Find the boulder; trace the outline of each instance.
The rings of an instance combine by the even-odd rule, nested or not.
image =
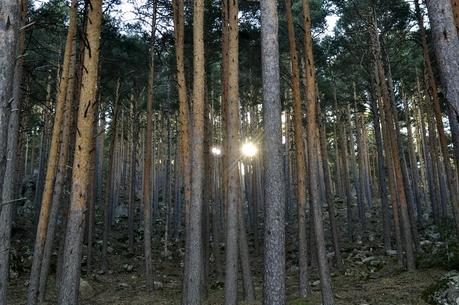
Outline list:
[[[94,291],[93,287],[89,284],[89,282],[85,280],[80,278],[80,282],[79,291],[81,298],[85,299],[89,298],[93,296],[95,291]]]
[[[459,272],[455,271],[451,271],[442,276],[440,280],[435,283],[427,288],[423,293],[423,299],[428,303],[434,305],[459,305]]]

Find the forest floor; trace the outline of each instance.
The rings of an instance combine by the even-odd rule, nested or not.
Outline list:
[[[379,244],[380,236],[376,233],[371,233],[364,242],[342,244],[344,264],[344,268],[340,270],[332,266],[332,279],[337,305],[427,305],[422,299],[422,293],[448,271],[435,264],[425,263],[426,258],[435,257],[434,245],[443,243],[424,236],[421,240],[423,258],[418,259],[418,270],[414,272],[406,272],[397,267],[396,258],[393,251],[386,253]],[[143,241],[139,232],[136,237],[136,255],[129,254],[126,245],[126,233],[124,221],[117,224],[113,233],[109,262],[110,270],[106,273],[102,272],[98,256],[101,242],[95,243],[96,260],[93,264],[93,272],[87,275],[84,255],[80,289],[80,304],[87,305],[109,304],[114,305],[135,305],[152,304],[177,305],[181,303],[181,288],[183,249],[177,252],[171,243],[171,254],[165,256],[163,250],[164,245],[155,240],[154,249],[155,291],[152,298],[147,294],[144,278]],[[32,241],[31,230],[17,229],[13,232],[13,244],[11,282],[9,290],[8,305],[25,305],[28,279],[32,256],[31,249]],[[310,281],[312,285],[313,294],[305,300],[298,300],[297,295],[298,288],[295,245],[294,240],[289,240],[287,248],[287,296],[289,305],[321,305],[318,274],[313,261],[310,270]],[[210,263],[210,268],[208,305],[223,305],[224,293],[223,283],[215,278],[214,264]],[[262,256],[252,257],[251,265],[255,283],[257,300],[261,300],[262,290]],[[53,260],[46,305],[56,304],[55,262]],[[102,234],[101,229],[96,229],[96,235]],[[438,239],[438,234],[427,235]],[[286,236],[295,236],[293,232]],[[262,304],[258,301],[251,304]],[[53,253],[55,261],[57,253]],[[95,228],[104,226],[99,224]]]

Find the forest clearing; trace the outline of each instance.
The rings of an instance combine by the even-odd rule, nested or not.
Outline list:
[[[459,0],[0,0],[0,305],[96,305],[100,304],[251,305],[459,305]]]

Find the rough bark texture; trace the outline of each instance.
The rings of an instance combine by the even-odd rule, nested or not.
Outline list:
[[[381,208],[383,232],[383,241],[385,250],[391,250],[391,228],[388,197],[387,194],[388,190],[386,176],[386,170],[381,129],[380,113],[378,108],[376,88],[375,77],[371,77],[370,90],[371,97],[370,102],[371,109],[373,116],[374,131],[377,151],[377,166],[378,180],[381,203]]]
[[[0,202],[7,202],[14,199],[14,175],[16,168],[17,140],[19,125],[19,100],[13,98],[13,87],[20,86],[17,75],[15,75],[16,65],[19,63],[11,59],[15,58],[18,51],[18,38],[20,22],[20,13],[18,0],[7,0],[0,3],[0,144],[0,190],[1,198]],[[6,295],[8,283],[9,265],[9,255],[12,217],[12,204],[6,204],[1,207],[0,216],[0,304],[7,304]]]
[[[260,2],[261,10],[261,34],[262,56],[263,102],[264,138],[263,144],[264,170],[265,228],[264,239],[265,246],[264,267],[263,305],[285,305],[285,299],[285,190],[282,151],[282,136],[279,67],[278,22],[277,1],[271,0],[266,0]]]
[[[238,258],[238,211],[241,199],[240,194],[241,190],[240,186],[239,167],[240,126],[239,107],[239,77],[238,72],[239,68],[238,37],[238,5],[237,0],[230,0],[228,17],[229,21],[228,38],[228,84],[227,109],[227,118],[228,168],[227,173],[228,184],[226,214],[227,218],[226,235],[226,259],[225,282],[225,305],[237,305],[237,286]]]
[[[8,121],[13,95],[13,84],[15,65],[15,61],[11,60],[16,57],[18,35],[19,35],[19,22],[20,14],[18,0],[7,0],[0,3],[0,143],[7,143],[8,129]],[[0,145],[0,195],[2,192],[2,183],[5,171],[7,160],[7,145]]]
[[[38,291],[39,287],[39,279],[49,219],[49,215],[53,198],[53,193],[54,185],[59,158],[60,141],[62,130],[62,124],[64,117],[65,104],[70,75],[70,65],[72,57],[74,36],[76,32],[77,18],[77,1],[73,0],[71,4],[70,19],[64,54],[64,59],[56,104],[56,109],[47,168],[46,173],[45,184],[43,193],[35,242],[33,258],[29,285],[28,290],[27,304],[32,305],[37,304]]]
[[[94,138],[93,130],[95,118],[96,100],[96,93],[98,69],[100,38],[102,11],[102,0],[92,0],[89,8],[88,17],[89,20],[86,32],[86,38],[87,44],[84,53],[84,57],[85,69],[82,76],[77,125],[78,130],[75,147],[72,178],[72,190],[70,198],[70,205],[67,223],[66,236],[63,257],[61,282],[58,297],[58,305],[73,305],[77,304],[78,295],[80,280],[80,267],[84,229],[84,214],[88,198],[91,192],[88,183],[90,175],[90,156]]]
[[[447,101],[451,105],[457,123],[459,120],[459,57],[456,55],[459,54],[459,39],[453,12],[451,2],[447,0],[426,0],[426,4],[428,11],[436,57],[440,72],[441,79]],[[456,195],[452,201],[453,211],[456,224],[456,230],[459,235],[459,203]],[[451,181],[452,190],[455,190],[455,183]]]
[[[153,12],[150,47],[149,69],[147,95],[147,120],[145,134],[144,178],[143,181],[143,205],[144,209],[143,213],[144,221],[144,244],[145,266],[145,276],[147,288],[149,293],[152,294],[154,286],[153,277],[152,252],[152,247],[151,242],[152,236],[151,232],[152,228],[152,203],[151,199],[152,191],[152,173],[151,169],[152,165],[152,147],[153,121],[153,96],[154,74],[154,47],[156,27],[156,13],[157,1],[153,0]]]
[[[295,146],[297,189],[296,187],[298,201],[297,206],[298,228],[298,243],[299,275],[299,296],[303,298],[307,297],[311,292],[311,288],[309,283],[309,279],[307,263],[307,245],[306,222],[306,203],[307,199],[306,192],[306,183],[305,179],[306,171],[305,158],[303,123],[303,113],[300,88],[299,69],[296,40],[293,21],[292,6],[291,0],[285,0],[286,9],[286,14],[288,29],[288,35],[290,50],[290,56],[292,76],[292,88],[294,104],[294,126]]]
[[[186,294],[186,305],[197,305],[201,304],[201,275],[203,261],[202,258],[202,212],[204,168],[204,124],[205,102],[205,93],[204,89],[205,85],[204,36],[203,30],[204,16],[204,0],[195,0],[193,8],[193,55],[194,79],[193,86],[193,106],[192,110],[193,116],[192,142],[191,175],[191,196],[189,216],[189,237],[190,242],[189,247],[189,253]]]
[[[46,287],[52,253],[55,230],[57,224],[58,212],[62,197],[67,169],[68,156],[69,152],[68,146],[70,141],[70,129],[72,117],[73,96],[76,54],[73,54],[70,65],[69,74],[70,79],[65,103],[64,116],[62,130],[62,135],[60,140],[59,157],[53,193],[52,202],[49,213],[49,219],[46,234],[46,239],[43,251],[43,255],[39,278],[39,289],[38,293],[40,303],[44,300],[46,292]],[[74,45],[73,50],[75,50],[75,43]]]
[[[373,11],[373,22],[371,32],[374,56],[379,79],[380,95],[380,99],[381,107],[384,112],[385,126],[387,153],[390,153],[392,162],[388,162],[390,166],[389,167],[389,175],[394,175],[394,187],[396,190],[391,195],[397,194],[399,195],[391,196],[393,200],[398,198],[398,204],[393,202],[394,222],[397,222],[397,215],[398,205],[400,206],[401,223],[407,260],[407,265],[409,270],[415,270],[415,265],[412,241],[411,226],[408,212],[407,201],[402,174],[399,149],[397,144],[395,131],[395,124],[389,90],[386,83],[385,70],[383,65],[381,47],[378,35],[378,26],[375,13]],[[401,248],[397,248],[398,252],[400,256]]]
[[[184,59],[184,0],[174,0],[173,3],[174,28],[176,55],[176,63],[177,65],[176,78],[178,90],[179,106],[179,130],[180,152],[180,164],[182,177],[180,181],[183,187],[183,204],[185,208],[185,253],[186,251],[185,258],[187,260],[189,256],[189,246],[188,231],[189,227],[188,220],[188,212],[190,203],[191,191],[190,187],[191,181],[190,144],[189,139],[190,133],[189,128],[190,124],[189,113],[189,107],[187,98],[187,94]],[[186,287],[187,269],[190,263],[185,263],[185,267],[183,281],[183,296],[185,296]]]
[[[319,163],[318,122],[315,69],[313,51],[309,0],[303,0],[304,33],[305,53],[306,96],[307,108],[307,117],[308,161],[309,166],[308,170],[309,178],[310,201],[312,209],[312,216],[316,246],[322,297],[322,303],[325,305],[331,305],[335,304],[326,252],[322,212],[320,203],[319,188]]]

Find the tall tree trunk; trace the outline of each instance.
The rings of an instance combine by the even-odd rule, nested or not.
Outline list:
[[[193,122],[191,152],[192,150],[191,163],[192,168],[191,175],[191,192],[189,216],[189,234],[186,239],[189,239],[189,255],[188,264],[186,300],[186,305],[198,305],[202,303],[201,292],[201,274],[203,261],[202,256],[202,211],[204,168],[204,139],[205,85],[204,32],[204,0],[195,0],[193,8],[193,66],[194,70],[193,87]]]
[[[277,1],[271,0],[266,0],[260,2],[261,10],[261,34],[262,56],[263,102],[263,112],[264,132],[263,137],[264,187],[265,223],[264,246],[264,264],[263,305],[285,305],[285,299],[285,191],[282,155],[282,135],[281,114],[279,56]]]
[[[393,164],[392,169],[389,165],[389,175],[395,174],[395,185],[399,200],[401,216],[401,223],[403,230],[404,242],[406,253],[408,270],[413,271],[415,267],[414,255],[412,242],[413,242],[407,204],[407,200],[402,176],[400,156],[395,136],[395,125],[389,91],[387,87],[384,68],[382,62],[382,58],[381,47],[378,34],[378,25],[376,19],[376,14],[374,10],[373,11],[371,34],[374,57],[378,73],[382,107],[385,114],[387,141],[386,140],[387,149],[391,154]],[[394,210],[398,209],[396,204]],[[394,213],[394,221],[396,217]],[[402,249],[398,249],[399,253]]]
[[[322,214],[319,195],[318,158],[319,147],[317,139],[318,133],[318,121],[316,87],[315,67],[314,62],[312,41],[311,22],[309,0],[303,0],[304,31],[305,57],[306,93],[307,109],[307,130],[308,148],[310,196],[310,200],[312,208],[313,221],[320,278],[320,284],[322,296],[322,303],[325,305],[331,305],[335,304],[326,252],[325,243]]]
[[[225,284],[225,305],[237,305],[237,283],[238,261],[238,211],[241,198],[239,163],[240,129],[239,106],[239,77],[238,73],[239,69],[238,34],[238,0],[230,0],[228,18],[229,22],[228,37],[228,82],[227,113],[228,169],[227,173],[228,184],[226,214],[227,218],[226,235],[226,261]]]
[[[298,244],[299,274],[299,296],[304,299],[312,292],[309,284],[309,280],[307,264],[307,245],[306,222],[306,183],[305,178],[306,172],[304,143],[303,140],[303,113],[300,86],[298,57],[297,52],[296,40],[293,21],[292,6],[291,0],[285,0],[287,22],[290,51],[290,57],[292,76],[292,87],[294,103],[294,126],[296,163],[297,185],[297,195],[298,201],[297,205],[298,229]]]
[[[90,157],[93,146],[94,135],[93,131],[96,105],[94,105],[97,99],[96,92],[97,82],[101,24],[102,14],[102,0],[92,0],[88,10],[88,20],[89,20],[86,31],[86,39],[87,45],[84,52],[84,57],[85,69],[82,77],[78,116],[76,146],[73,166],[72,179],[72,188],[66,234],[66,239],[64,249],[63,258],[62,275],[58,298],[58,305],[73,305],[77,304],[78,295],[80,280],[80,267],[84,229],[84,213],[90,192],[88,183],[90,175]]]
[[[151,199],[152,182],[151,177],[152,157],[153,111],[154,60],[155,50],[156,17],[157,9],[157,1],[153,0],[153,10],[151,34],[148,83],[147,94],[147,120],[145,134],[145,150],[144,169],[143,192],[143,203],[144,209],[143,213],[144,221],[144,243],[145,265],[145,278],[148,292],[152,295],[154,286],[153,277],[152,252],[152,238],[151,234],[152,226],[152,213],[151,208],[152,204]]]
[[[62,124],[64,117],[65,104],[67,92],[67,88],[71,77],[70,72],[70,67],[76,30],[77,16],[77,1],[73,0],[71,4],[69,29],[67,35],[62,72],[56,104],[56,110],[51,141],[51,145],[46,173],[45,185],[43,193],[34,250],[29,287],[28,290],[27,304],[32,305],[37,304],[37,300],[38,294],[40,273],[47,230],[49,221],[49,217],[53,196],[53,192],[56,174],[59,158],[59,147],[62,130]]]
[[[17,139],[19,127],[19,110],[20,102],[15,96],[15,90],[18,90],[22,79],[21,66],[23,60],[14,60],[18,54],[22,56],[21,44],[19,36],[19,28],[21,24],[20,15],[20,6],[18,1],[14,0],[12,1],[9,0],[1,2],[0,7],[2,14],[0,24],[0,143],[4,143],[0,147],[0,190],[2,206],[0,212],[0,304],[7,304],[7,296],[6,294],[8,285],[10,240],[12,219],[12,204],[3,204],[14,199],[14,174],[16,169]]]
[[[62,133],[59,144],[60,146],[59,150],[58,163],[51,206],[50,208],[48,224],[46,232],[46,238],[43,251],[42,261],[39,273],[39,281],[38,292],[39,302],[43,302],[46,294],[46,287],[53,247],[53,245],[58,216],[59,207],[61,203],[67,169],[69,149],[68,149],[70,138],[70,130],[72,117],[73,95],[75,80],[76,55],[75,51],[76,47],[75,41],[73,41],[73,52],[69,70],[69,83],[67,88],[62,129]]]
[[[107,174],[105,187],[104,208],[104,229],[103,234],[102,257],[102,267],[104,272],[106,272],[108,268],[108,253],[107,255],[110,230],[110,209],[112,208],[113,188],[113,183],[115,167],[115,155],[116,137],[118,126],[120,108],[122,107],[119,103],[120,80],[118,79],[115,92],[115,97],[112,121],[109,153],[108,170]]]
[[[333,82],[333,92],[334,108],[336,119],[337,129],[337,143],[340,154],[340,164],[342,168],[341,173],[341,177],[338,178],[343,181],[344,187],[344,191],[346,203],[347,221],[347,230],[348,238],[352,241],[354,237],[353,226],[352,199],[350,182],[348,160],[348,156],[347,152],[348,150],[346,142],[347,142],[345,132],[343,126],[343,119],[338,107],[336,89],[336,84],[334,79]]]
[[[452,106],[456,116],[459,116],[459,73],[457,72],[459,68],[459,59],[457,55],[459,51],[459,40],[458,36],[451,4],[451,2],[447,0],[433,1],[435,0],[426,0],[426,4],[428,11],[429,19],[431,24],[433,40],[438,64],[442,81],[445,91],[447,100]]]
[[[130,158],[129,175],[128,182],[129,186],[128,190],[128,200],[129,204],[128,209],[128,248],[130,253],[133,254],[134,252],[134,233],[135,213],[136,191],[136,182],[137,146],[138,122],[137,105],[137,98],[139,97],[132,94],[131,98],[130,113],[131,122],[130,123],[130,149],[131,153]]]
[[[320,136],[319,140],[321,153],[325,187],[325,196],[328,209],[332,241],[335,254],[335,258],[336,266],[340,269],[342,269],[343,265],[340,247],[339,246],[339,240],[338,231],[337,220],[335,216],[336,212],[335,208],[334,201],[333,191],[331,185],[331,178],[329,166],[328,161],[328,153],[326,137],[326,122],[325,115],[321,112],[320,103],[318,103],[318,111],[320,114],[319,128]]]
[[[18,0],[7,0],[2,2],[1,6],[2,14],[2,21],[0,27],[0,143],[7,143],[8,139],[8,120],[11,110],[13,99],[13,92],[15,65],[15,61],[11,59],[16,58],[17,52],[17,43],[19,34],[20,20],[20,6]],[[3,183],[6,167],[8,145],[0,145],[0,194],[2,194]]]
[[[379,187],[381,203],[381,210],[383,230],[383,238],[384,248],[386,251],[391,249],[391,229],[388,197],[387,196],[388,191],[386,177],[386,168],[383,147],[383,139],[381,133],[380,113],[378,108],[376,87],[377,82],[375,79],[376,75],[370,79],[370,104],[373,117],[374,130],[377,152],[377,167]]]
[[[457,189],[456,182],[454,178],[454,174],[451,166],[447,140],[443,124],[439,98],[437,90],[437,85],[434,76],[431,62],[427,43],[427,39],[424,27],[424,22],[419,5],[418,0],[415,0],[415,8],[418,25],[420,29],[421,41],[425,66],[425,70],[427,73],[427,79],[429,95],[431,101],[431,105],[434,115],[439,138],[441,151],[445,168],[446,176],[452,204],[454,209],[455,206],[459,207],[459,203],[457,197]],[[452,119],[451,125],[457,125],[458,123],[457,118],[456,121]],[[459,152],[458,143],[454,143],[456,152]],[[451,111],[452,107],[447,107],[449,113]],[[453,138],[455,133],[454,128],[452,128]]]

